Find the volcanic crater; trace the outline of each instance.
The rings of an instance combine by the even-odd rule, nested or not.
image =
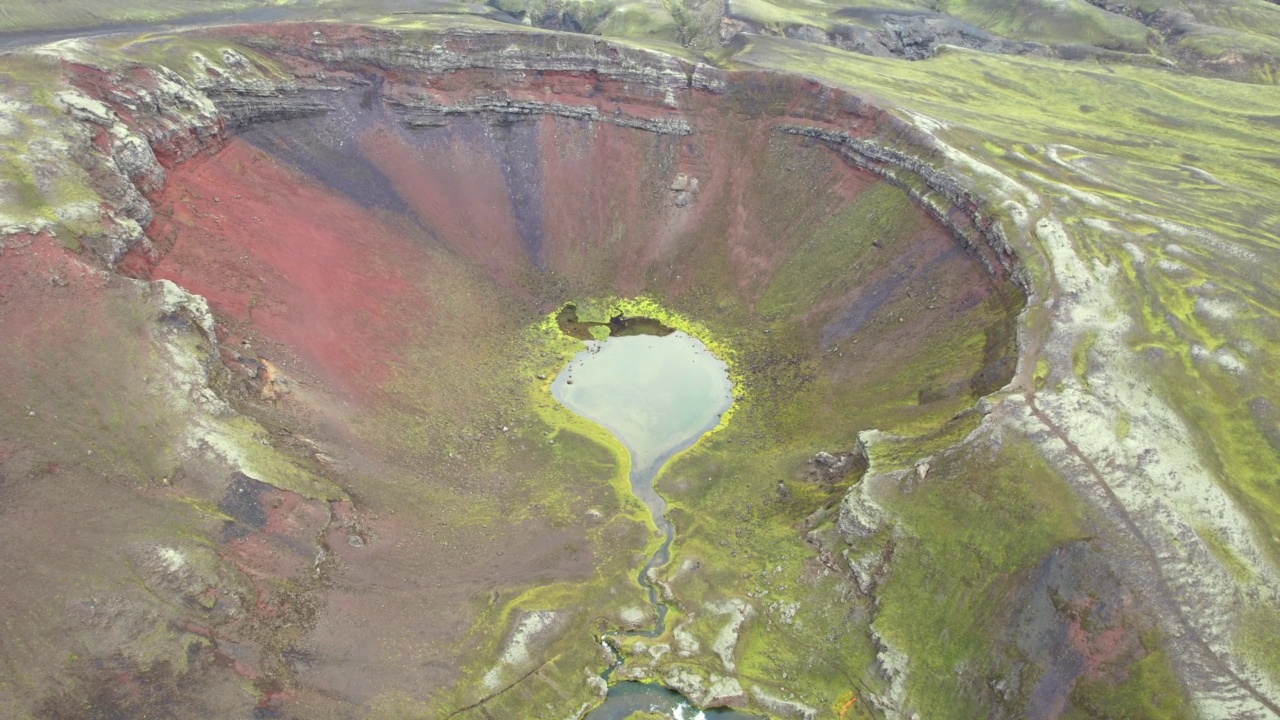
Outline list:
[[[612,662],[596,640],[609,631],[653,624],[635,575],[657,540],[653,526],[625,485],[626,453],[603,432],[557,408],[546,387],[578,341],[535,331],[566,304],[644,298],[698,328],[735,370],[740,393],[732,422],[671,463],[658,482],[678,531],[671,559],[659,578],[672,611],[667,636],[628,646],[619,678],[657,679],[698,703],[769,711],[839,700],[841,679],[808,663],[797,625],[764,619],[790,603],[839,657],[874,653],[875,638],[832,630],[863,627],[876,610],[871,598],[805,606],[806,598],[849,594],[852,580],[829,569],[853,526],[840,502],[867,462],[860,432],[935,437],[942,448],[979,423],[978,399],[1008,384],[1018,363],[1016,324],[1029,284],[982,203],[928,165],[929,139],[866,99],[797,76],[723,70],[594,38],[516,31],[386,29],[328,24],[224,27],[142,38],[60,66],[94,146],[139,195],[106,175],[99,185],[146,233],[85,240],[117,275],[79,293],[133,297],[124,276],[203,297],[213,322],[202,326],[196,300],[163,315],[171,333],[189,330],[208,388],[272,459],[246,464],[214,442],[137,471],[153,509],[126,533],[113,522],[85,530],[106,544],[126,534],[139,559],[192,507],[207,509],[166,562],[137,561],[147,593],[117,587],[111,617],[160,619],[166,629],[145,648],[120,648],[37,622],[36,670],[80,648],[74,683],[46,691],[50,714],[88,698],[129,710],[209,717],[255,709],[263,717],[347,715],[497,717],[570,715],[599,701],[598,673]],[[112,688],[107,677],[172,673],[173,694]],[[72,490],[68,507],[85,508],[128,491],[110,479]],[[118,123],[146,140],[160,165],[123,162]],[[775,469],[767,486],[737,482],[750,464]],[[805,674],[823,678],[792,702],[782,688]],[[80,467],[50,449],[51,478]]]

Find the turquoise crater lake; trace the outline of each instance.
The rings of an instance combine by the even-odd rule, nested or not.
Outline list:
[[[718,425],[721,415],[732,405],[732,385],[726,365],[699,340],[679,331],[664,336],[638,335],[609,338],[603,341],[586,341],[588,348],[576,354],[550,386],[554,397],[572,411],[606,428],[629,450],[634,470],[657,471],[671,456],[695,443],[704,433]]]

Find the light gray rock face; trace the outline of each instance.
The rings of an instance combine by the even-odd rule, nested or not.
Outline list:
[[[758,687],[752,687],[749,692],[754,701],[774,716],[784,718],[793,718],[799,720],[816,720],[818,713],[816,709],[800,702],[777,697]]]
[[[161,163],[171,165],[182,162],[215,146],[225,137],[223,121],[214,103],[202,92],[169,68],[156,65],[134,68],[84,70],[72,76],[72,82],[86,94],[109,106],[120,115],[128,117],[130,129],[144,137]]]
[[[743,625],[754,615],[754,607],[739,598],[732,598],[724,602],[707,608],[713,614],[726,616],[727,620],[713,641],[712,649],[719,658],[725,670],[730,673],[737,673],[736,660],[736,650]]]
[[[677,667],[669,670],[663,679],[664,684],[688,698],[695,705],[701,707],[710,707],[740,705],[745,701],[745,691],[737,679],[712,672],[705,677],[691,669]]]
[[[887,516],[883,509],[868,496],[868,484],[864,482],[851,488],[842,501],[837,519],[837,528],[850,544],[870,538],[886,526]]]
[[[68,157],[86,173],[100,199],[99,203],[86,206],[57,207],[53,210],[61,221],[75,223],[80,227],[98,227],[97,231],[86,232],[79,240],[107,264],[114,264],[132,246],[143,239],[143,229],[152,221],[152,210],[142,193],[156,191],[163,186],[165,175],[148,142],[130,129],[111,107],[77,90],[69,89],[55,93],[55,104],[76,121],[64,137],[67,144],[57,153]]]

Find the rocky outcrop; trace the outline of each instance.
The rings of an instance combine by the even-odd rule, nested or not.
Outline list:
[[[292,54],[331,69],[371,67],[393,72],[409,71],[435,75],[478,69],[506,73],[576,73],[607,78],[637,91],[647,89],[661,98],[668,92],[683,89],[719,91],[724,89],[724,73],[706,65],[691,63],[665,54],[614,44],[598,38],[570,35],[523,35],[517,44],[509,32],[458,30],[445,34],[414,36],[402,31],[359,27],[336,27],[328,25],[298,25],[280,29],[268,38],[259,33],[244,36],[243,42],[268,52]]]
[[[428,98],[417,97],[406,100],[387,99],[403,126],[411,128],[435,127],[447,124],[449,116],[477,114],[490,114],[510,119],[546,115],[593,122],[608,122],[619,126],[643,130],[659,134],[683,136],[693,134],[693,129],[687,121],[681,118],[655,119],[618,112],[608,114],[593,106],[572,105],[558,102],[544,102],[513,99],[502,95],[478,97],[464,102],[449,105],[437,103]]]
[[[995,53],[1023,55],[1052,55],[1052,49],[1038,43],[1012,41],[945,14],[925,11],[892,10],[879,8],[849,7],[834,12],[835,17],[849,22],[835,22],[829,30],[806,24],[788,25],[780,33],[787,38],[834,47],[867,55],[917,60],[933,57],[941,46],[947,45]],[[734,13],[730,1],[728,14],[722,28],[722,40],[728,43],[737,32],[768,35],[777,33]]]
[[[234,132],[260,123],[278,121],[325,114],[334,111],[333,106],[315,97],[313,93],[296,89],[272,90],[260,92],[249,89],[233,88],[210,94],[224,119],[227,129]]]
[[[751,687],[750,692],[752,699],[775,716],[786,718],[795,718],[799,720],[816,720],[818,713],[816,709],[797,701],[787,700],[773,695],[759,687]]]
[[[107,105],[134,131],[146,139],[162,164],[170,165],[182,162],[216,145],[225,134],[223,123],[216,107],[209,97],[172,70],[161,65],[129,65],[114,67],[98,67],[85,64],[71,65],[68,72],[70,82],[88,95]]]
[[[691,668],[678,667],[669,670],[663,678],[664,684],[678,691],[698,707],[715,707],[744,704],[745,692],[739,681],[735,678],[711,672],[704,677],[700,672]]]
[[[69,135],[66,151],[76,164],[86,171],[101,199],[98,209],[101,219],[98,232],[83,233],[79,240],[105,262],[114,264],[131,246],[143,239],[143,230],[152,220],[152,208],[142,195],[163,187],[165,175],[148,142],[135,133],[109,106],[74,89],[55,94],[55,104],[80,123]],[[64,219],[69,220],[75,216],[59,214]]]
[[[107,265],[115,265],[131,248],[147,242],[144,232],[152,219],[152,209],[145,196],[161,189],[165,182],[165,166],[175,165],[218,145],[225,135],[223,123],[212,101],[174,72],[162,66],[93,66],[79,59],[63,69],[71,88],[55,93],[55,105],[76,122],[66,133],[67,146],[61,150],[86,173],[92,186],[85,191],[99,196],[99,202],[82,213],[74,202],[56,211],[63,225],[76,228],[77,239]]]

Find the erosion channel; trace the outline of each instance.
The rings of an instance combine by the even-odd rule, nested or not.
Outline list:
[[[667,609],[652,573],[669,562],[675,527],[666,515],[666,502],[653,486],[657,474],[673,456],[695,444],[707,432],[715,428],[733,401],[733,386],[726,366],[700,340],[651,320],[614,318],[612,325],[632,334],[585,340],[587,348],[575,355],[550,386],[555,399],[577,414],[606,428],[626,447],[631,459],[629,478],[632,491],[645,505],[663,536],[661,545],[640,570],[636,580],[645,590],[657,616],[652,629],[633,631],[626,634],[654,638],[664,633]],[[611,688],[605,703],[587,716],[593,720],[624,718],[637,711],[659,710],[681,719],[689,705],[683,697],[659,686],[636,683],[622,683]],[[616,659],[602,675],[606,680],[624,660],[606,637],[601,641]],[[746,718],[754,716],[723,710],[713,717]]]

